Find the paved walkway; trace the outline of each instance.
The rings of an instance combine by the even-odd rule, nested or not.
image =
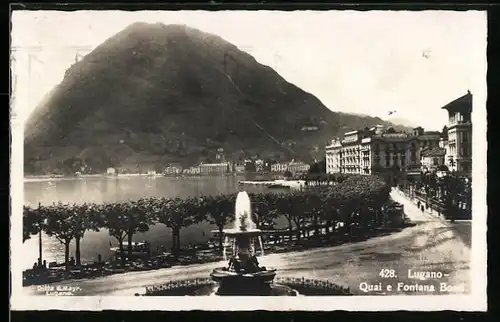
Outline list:
[[[403,205],[405,212],[406,216],[411,220],[409,221],[415,222],[430,221],[438,219],[437,217],[432,215],[426,211],[422,212],[412,200],[405,196],[403,192],[396,188],[393,188],[390,195],[393,200]]]
[[[422,212],[418,207],[415,201],[412,200],[397,188],[393,188],[391,192],[391,197],[394,201],[398,202],[404,206],[405,214],[411,221],[416,223],[437,221],[442,222],[444,226],[448,227],[454,231],[454,232],[462,241],[467,247],[471,248],[471,230],[472,220],[456,220],[453,222],[447,219],[442,215],[434,211],[426,211]]]

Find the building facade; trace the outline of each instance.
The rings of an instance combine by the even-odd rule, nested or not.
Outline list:
[[[222,163],[206,163],[202,164],[199,166],[201,175],[223,175],[231,172],[231,167],[230,163],[226,162]]]
[[[290,161],[292,162],[282,163],[276,163],[271,165],[271,172],[280,173],[285,173],[283,172],[289,171],[293,173],[298,173],[305,172],[309,171],[310,167],[310,165],[303,162],[295,161]]]
[[[193,167],[185,168],[183,169],[182,173],[186,175],[199,175],[200,173],[200,167],[198,166],[191,166]]]
[[[326,146],[325,150],[326,152],[326,173],[330,174],[335,173],[339,173],[342,166],[341,162],[342,146],[341,141],[337,138],[333,139],[330,145]]]
[[[182,173],[183,173],[183,168],[179,166],[174,166],[173,165],[166,167],[164,170],[164,175],[172,176],[173,175],[178,175]]]
[[[472,110],[472,95],[469,91],[467,94],[451,102],[442,108],[448,110],[448,135],[447,142],[443,142],[443,145],[446,150],[445,163],[451,171],[455,171],[467,174],[470,174],[472,170],[472,122],[471,118]]]
[[[374,128],[348,132],[344,134],[344,140],[334,139],[332,144],[326,147],[326,163],[327,173],[374,174],[379,174],[394,182],[397,177],[404,177],[409,174],[420,174],[420,149],[421,143],[419,139],[425,132],[419,129],[411,133],[396,133],[395,131],[385,130],[383,126],[379,125]],[[439,144],[439,138],[430,137],[426,137],[426,140],[431,141],[433,146]]]
[[[442,148],[439,147],[431,149],[426,149],[421,151],[421,168],[422,172],[431,172],[438,171],[441,166],[445,165],[445,158],[446,150]]]

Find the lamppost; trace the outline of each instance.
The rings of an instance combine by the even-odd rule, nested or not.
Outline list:
[[[39,234],[38,232],[39,242],[39,253],[38,266],[41,266],[43,262],[42,255],[43,255],[42,242],[42,236],[43,226],[44,228],[47,224],[47,220],[46,217],[43,221],[39,222],[39,226],[38,228]]]

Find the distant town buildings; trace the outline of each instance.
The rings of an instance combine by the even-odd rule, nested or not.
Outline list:
[[[117,173],[115,168],[110,168],[112,167],[108,168],[107,169],[106,174],[109,175],[116,175]]]
[[[309,171],[310,167],[310,165],[303,162],[293,160],[290,162],[280,163],[276,163],[271,165],[271,172],[278,173],[283,173],[287,171],[289,171],[293,173],[300,173]]]
[[[171,176],[179,175],[179,174],[183,173],[183,169],[181,166],[169,165],[171,166],[167,166],[164,170],[164,175]]]
[[[191,166],[193,167],[185,168],[184,168],[182,173],[185,175],[192,175],[190,176],[196,175],[200,175],[201,170],[199,166]]]
[[[224,149],[222,148],[218,148],[220,149],[217,149],[216,157],[216,161],[219,162],[225,162],[225,160]]]
[[[265,163],[263,160],[259,159],[258,159],[254,161],[255,165],[256,172],[260,172],[264,171]]]
[[[199,166],[201,175],[223,175],[229,173],[230,173],[232,168],[230,163],[228,162],[225,162],[221,163],[204,163]]]
[[[245,165],[243,164],[234,164],[234,168],[233,172],[238,173],[240,174],[245,172]]]
[[[443,133],[436,131],[426,131],[421,127],[414,128],[411,133],[396,132],[392,128],[386,129],[380,125],[373,128],[353,131],[345,133],[343,140],[335,137],[326,148],[326,173],[335,173],[380,174],[394,179],[396,173],[404,173],[408,175],[419,175],[423,169],[434,170],[445,164],[450,170],[462,172],[470,172],[471,168],[472,134],[471,114],[472,108],[472,94],[468,94],[442,107],[448,110],[449,116],[447,138],[443,137]]]
[[[303,126],[301,129],[301,131],[308,132],[314,132],[319,130],[319,127],[317,126]]]

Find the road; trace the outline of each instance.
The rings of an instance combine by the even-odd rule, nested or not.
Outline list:
[[[366,241],[333,247],[281,254],[269,254],[258,259],[262,266],[277,268],[279,276],[327,279],[350,288],[352,293],[365,295],[372,294],[441,294],[470,292],[470,240],[470,222],[462,222],[450,223],[418,210],[416,206],[394,189],[391,193],[392,198],[405,206],[405,213],[416,225],[390,235],[373,238]],[[172,280],[200,277],[207,277],[214,267],[225,266],[225,262],[183,266],[143,272],[132,272],[93,279],[63,282],[57,285],[79,286],[81,290],[77,295],[132,295],[136,293],[144,293],[146,285],[160,284]],[[443,273],[442,279],[420,280],[412,278],[415,272],[431,272]],[[405,292],[403,287],[398,290],[398,283],[409,285],[434,285],[434,293],[428,289],[422,292],[415,290]],[[440,291],[440,282],[458,287],[453,290]],[[40,294],[35,287],[23,287],[25,294]],[[387,270],[387,279],[378,275],[383,269]],[[368,285],[376,285],[366,290],[364,282]],[[386,290],[389,284],[394,288],[390,291]],[[395,271],[391,278],[391,270]],[[380,291],[377,286],[383,286]]]

